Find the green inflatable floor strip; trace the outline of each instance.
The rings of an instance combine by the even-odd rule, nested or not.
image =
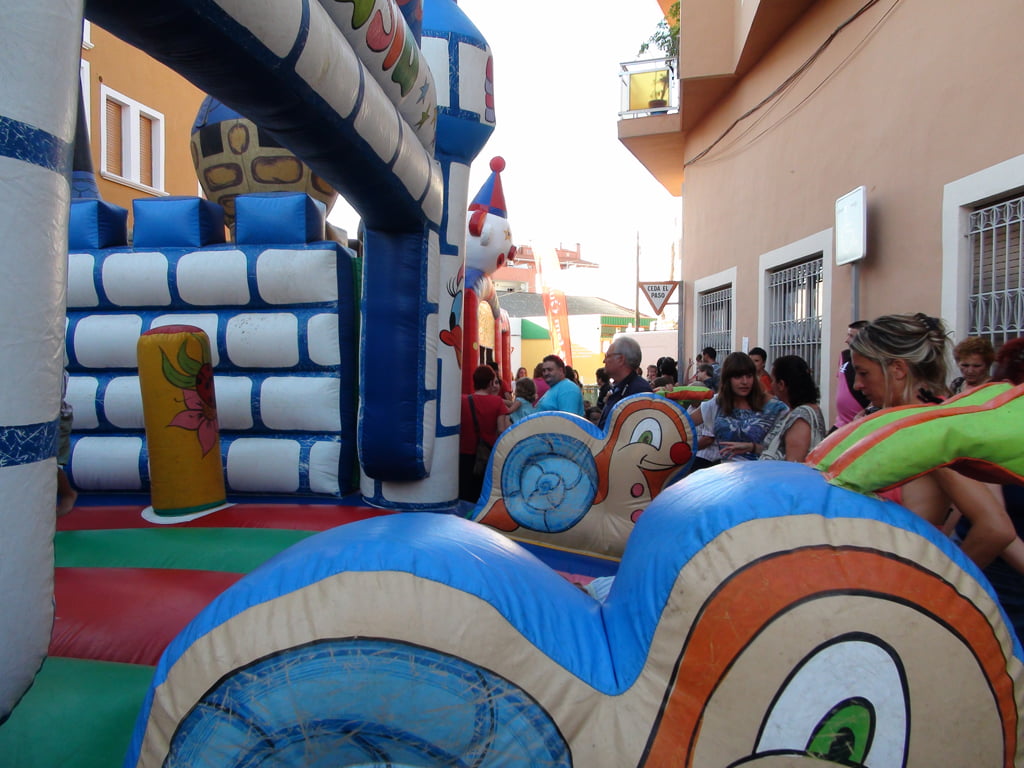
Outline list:
[[[0,728],[0,765],[39,768],[113,768],[122,764],[129,745],[132,731],[153,674],[153,667],[146,666],[56,657],[50,657],[44,663],[32,686]]]
[[[155,528],[70,531],[58,532],[54,540],[56,567],[113,567],[192,569],[240,573],[248,573],[281,551],[311,535],[308,531],[232,528],[184,528],[163,527]]]

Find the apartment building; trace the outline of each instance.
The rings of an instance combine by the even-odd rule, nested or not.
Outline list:
[[[200,194],[189,146],[190,130],[205,94],[179,75],[132,46],[128,45],[96,25],[86,22],[84,26],[81,62],[81,77],[94,166],[101,197],[107,201],[131,210],[131,200],[141,197]]]
[[[679,58],[673,63],[674,92],[669,109],[627,111],[619,121],[619,139],[681,203],[686,355],[709,344],[724,352],[756,345],[767,348],[770,358],[789,353],[803,354],[818,372],[824,405],[831,403],[834,368],[850,319],[917,310],[945,318],[955,337],[987,335],[996,345],[1024,333],[1024,274],[1021,243],[1024,238],[1024,104],[1016,97],[1024,83],[1016,52],[1024,7],[1018,0],[967,3],[949,0],[681,0]]]

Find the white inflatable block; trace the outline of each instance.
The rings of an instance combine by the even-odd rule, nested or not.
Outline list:
[[[67,141],[73,139],[75,127],[75,110],[68,110],[68,99],[62,95],[76,91],[80,67],[80,44],[82,37],[82,1],[78,0],[54,0],[43,3],[24,3],[11,0],[0,5],[0,45],[4,52],[0,80],[0,102],[3,116],[31,125]]]
[[[45,656],[53,624],[53,539],[55,522],[56,470],[54,460],[0,468],[0,483],[4,489],[3,503],[0,507],[0,577],[0,616],[3,620],[2,647],[0,654],[0,712],[7,713],[30,684]],[[0,762],[10,764],[10,754]]]
[[[248,282],[248,266],[245,254],[238,250],[195,252],[182,255],[178,261],[176,275],[178,291],[182,299],[189,304],[199,306],[216,306],[247,305],[251,299]]]
[[[77,441],[73,449],[72,469],[75,486],[84,490],[139,490],[143,486],[139,470],[139,465],[143,442],[141,438],[133,436],[84,436]]]
[[[418,200],[424,197],[431,183],[432,171],[432,158],[424,152],[422,147],[418,142],[402,141],[398,148],[398,155],[393,165],[394,173],[402,182],[414,198]]]
[[[94,280],[95,258],[93,254],[87,253],[69,253],[67,307],[79,308],[96,307],[99,302]]]
[[[74,345],[75,355],[79,364],[87,368],[137,368],[137,343],[143,329],[142,318],[138,315],[106,315],[98,314],[84,317],[77,323],[74,336]]]
[[[143,406],[139,378],[135,376],[124,376],[112,379],[107,385],[104,397],[104,409],[107,420],[115,427],[122,429],[144,430]],[[77,426],[77,412],[74,425]]]
[[[340,398],[340,384],[337,378],[313,377],[274,377],[264,381],[260,393],[260,410],[264,424],[272,430],[294,430],[314,432],[337,432],[341,428],[339,408]]]
[[[386,163],[390,163],[396,155],[401,138],[403,134],[399,127],[402,120],[396,109],[376,82],[368,78],[364,82],[363,100],[354,121],[355,130],[363,138],[378,157]],[[408,140],[413,140],[414,131],[409,129],[404,132]]]
[[[287,368],[295,366],[299,361],[298,318],[292,313],[266,314],[244,313],[231,318],[227,324],[225,342],[226,356],[235,366],[257,368]]]
[[[246,28],[277,57],[285,58],[294,46],[300,30],[302,19],[302,3],[283,3],[276,0],[218,0],[218,5],[229,15]]]
[[[256,263],[256,275],[259,294],[266,302],[276,305],[291,305],[316,302],[333,302],[338,300],[337,279],[337,255],[334,250],[324,249],[311,250],[267,249],[258,256]]]
[[[358,74],[361,65],[353,49],[332,21],[310,28],[317,30],[317,34],[311,34],[296,64],[296,73],[309,83],[313,84],[319,96],[342,117],[349,117],[355,108],[359,93],[360,78]],[[323,15],[321,8],[311,5],[311,17]]]
[[[485,101],[487,89],[485,82],[487,68],[486,63],[491,51],[465,43],[459,43],[459,72],[458,81],[460,109],[476,113],[482,116],[486,114],[487,107]]]
[[[121,252],[110,254],[104,261],[101,268],[102,283],[108,300],[116,306],[143,307],[157,307],[170,305],[171,299],[168,283],[168,260],[165,254],[158,252]]]
[[[251,429],[254,423],[252,406],[253,386],[252,380],[245,376],[227,376],[215,375],[214,384],[218,423],[221,430],[244,430]]]
[[[469,174],[469,166],[461,163],[452,163],[449,169],[449,182],[450,194],[458,194],[460,198],[466,201],[466,205],[451,205],[448,213],[446,237],[448,243],[462,243],[462,253],[458,255],[463,259],[465,258],[465,246],[464,241],[466,237],[467,224]]]
[[[208,337],[211,349],[211,363],[214,368],[219,364],[218,336],[219,316],[215,314],[184,313],[182,314],[164,315],[156,317],[151,324],[151,329],[171,325],[188,325],[197,327],[204,331]]]
[[[75,376],[69,378],[65,399],[73,410],[73,429],[80,430],[94,429],[100,425],[96,407],[98,381],[95,377],[83,376]]]
[[[452,63],[449,56],[449,42],[448,37],[423,36],[421,42],[421,52],[431,71],[435,75],[437,104],[439,108],[443,109],[451,106],[450,92],[450,87],[445,87],[449,82],[448,76],[452,69]]]
[[[68,183],[60,174],[19,160],[0,156],[0,227],[5,267],[0,285],[0,306],[3,312],[4,352],[5,366],[0,369],[0,424],[9,425],[47,422],[55,418],[60,394],[60,350],[63,340],[63,307],[65,300],[67,256],[65,241],[67,223]],[[64,216],[57,215],[57,206],[64,206]],[[7,18],[0,18],[0,28],[8,23]],[[0,81],[8,76],[0,69]]]
[[[227,482],[232,490],[241,492],[294,493],[300,489],[299,469],[300,447],[298,441],[263,438],[240,438],[229,444],[227,456]]]
[[[341,492],[338,475],[340,455],[340,444],[332,442],[318,442],[311,446],[309,464],[309,475],[310,491],[316,494],[337,495]]]
[[[337,366],[341,363],[338,318],[336,314],[325,314],[312,316],[307,323],[307,340],[309,357],[313,363],[324,366]]]

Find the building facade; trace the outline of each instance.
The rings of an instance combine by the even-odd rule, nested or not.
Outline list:
[[[123,42],[96,25],[86,22],[84,26],[81,62],[81,78],[94,167],[101,198],[131,211],[131,202],[134,198],[173,195],[199,196],[200,192],[189,146],[191,128],[205,94],[179,75],[132,46]]]
[[[789,353],[803,354],[819,374],[823,405],[831,405],[834,368],[850,320],[895,312],[924,312],[944,318],[956,339],[983,334],[997,345],[1024,332],[1024,283],[1021,248],[1024,213],[1024,104],[1008,95],[1021,92],[1024,76],[1016,61],[1016,31],[1024,21],[1024,6],[1016,0],[991,0],[980,5],[946,0],[807,0],[781,3],[764,0],[682,0],[680,9],[679,110],[619,121],[619,140],[683,203],[682,259],[687,355],[710,343],[721,353],[756,345],[767,348],[770,358]],[[843,208],[867,226],[863,260],[837,264],[837,231],[843,255],[851,233],[836,224],[837,200],[863,186],[863,205]]]

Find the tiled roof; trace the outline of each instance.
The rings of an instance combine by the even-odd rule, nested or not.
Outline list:
[[[507,311],[510,317],[518,318],[527,317],[544,317],[545,313],[542,294],[516,291],[497,294],[499,306]],[[569,315],[596,315],[633,317],[636,311],[598,297],[566,296]],[[641,312],[641,317],[646,318],[650,316]]]

